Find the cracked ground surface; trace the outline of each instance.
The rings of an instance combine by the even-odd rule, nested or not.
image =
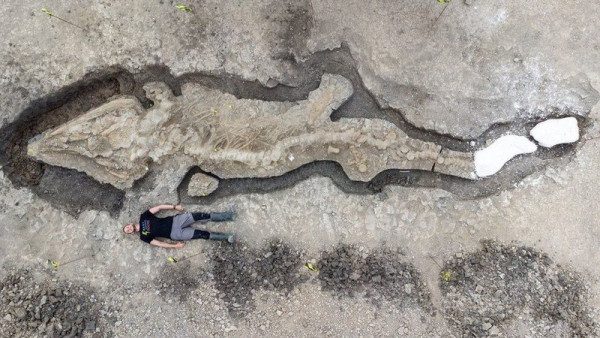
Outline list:
[[[600,286],[598,212],[600,87],[597,3],[584,1],[562,3],[476,0],[451,2],[438,21],[434,21],[444,7],[436,1],[373,2],[353,1],[191,1],[194,12],[178,11],[169,0],[118,2],[99,1],[53,2],[51,12],[84,28],[79,29],[39,11],[49,3],[5,1],[0,24],[0,125],[3,150],[0,177],[0,288],[1,300],[0,335],[38,336],[72,333],[87,336],[462,336],[596,336],[600,313]],[[130,188],[117,189],[76,171],[36,162],[25,155],[29,139],[122,95],[134,97],[145,110],[155,104],[142,85],[155,81],[164,82],[178,98],[188,82],[243,99],[291,103],[305,99],[326,72],[350,80],[354,93],[330,115],[332,120],[359,118],[391,124],[413,139],[440,144],[452,151],[475,151],[508,132],[526,136],[534,123],[555,116],[577,116],[582,132],[580,142],[513,159],[493,180],[460,181],[417,172],[405,175],[385,172],[362,185],[342,176],[336,164],[313,162],[286,177],[265,180],[223,179],[212,196],[187,196],[188,178],[203,169],[158,162]],[[121,226],[152,204],[181,202],[189,210],[221,210],[235,204],[238,215],[235,222],[205,225],[213,231],[234,231],[241,242],[233,247],[198,240],[177,251],[155,249],[120,232]],[[80,260],[52,269],[45,260],[64,262]],[[173,265],[167,256],[188,257]],[[77,316],[64,310],[79,305]],[[309,261],[319,272],[302,267]]]

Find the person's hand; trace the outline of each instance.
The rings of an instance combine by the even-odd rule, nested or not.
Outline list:
[[[186,245],[185,244],[184,242],[180,242],[176,243],[174,247],[177,248],[182,248]]]
[[[178,204],[180,205],[176,205],[175,208],[175,210],[182,211],[185,209],[181,206],[183,205]]]

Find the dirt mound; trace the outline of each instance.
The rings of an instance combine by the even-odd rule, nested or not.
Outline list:
[[[586,289],[578,274],[554,264],[546,254],[540,253],[533,248],[510,245],[506,246],[493,241],[483,241],[481,250],[465,255],[457,254],[445,264],[441,276],[441,289],[443,296],[443,312],[450,325],[461,331],[464,336],[482,336],[499,334],[502,325],[507,323],[523,313],[554,323],[567,322],[573,336],[590,336],[597,332],[586,308]]]
[[[382,298],[402,306],[417,304],[430,313],[432,309],[429,293],[426,286],[422,281],[420,274],[411,264],[404,263],[401,252],[382,249],[370,251],[363,249],[358,249],[354,246],[342,245],[327,251],[323,252],[318,263],[319,273],[318,277],[321,282],[322,288],[340,296],[353,296],[360,292],[370,298],[376,303]]]
[[[417,304],[427,311],[432,311],[431,301],[426,287],[421,280],[419,272],[411,265],[403,263],[399,253],[386,250],[379,250],[371,252],[362,252],[351,246],[341,245],[330,251],[322,252],[320,260],[312,264],[320,269],[317,274],[303,268],[306,261],[306,254],[278,240],[273,240],[261,250],[250,250],[243,245],[233,246],[222,245],[213,252],[213,270],[216,286],[232,314],[244,315],[254,310],[254,305],[252,291],[260,289],[281,291],[288,293],[298,285],[307,281],[313,276],[319,280],[324,290],[328,290],[339,296],[353,296],[358,292],[362,292],[376,304],[382,299],[403,306]]]
[[[106,318],[101,318],[100,312],[104,312],[104,304],[96,295],[93,289],[83,284],[52,279],[46,279],[40,283],[36,282],[30,272],[26,270],[13,270],[5,278],[0,281],[0,336],[7,337],[16,337],[47,336],[54,337],[92,335],[111,335],[110,329],[106,327]]]
[[[243,316],[254,309],[254,304],[252,291],[261,289],[282,291],[288,293],[297,285],[309,279],[301,269],[303,263],[303,253],[278,240],[272,240],[261,250],[250,249],[243,244],[231,245],[220,245],[212,252],[213,271],[216,288],[220,291],[220,295],[227,304],[230,313],[234,316]]]

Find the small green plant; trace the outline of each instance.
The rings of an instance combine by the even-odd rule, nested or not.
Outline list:
[[[452,273],[448,270],[443,270],[445,271],[441,271],[441,276],[444,281],[447,282],[453,279]]]
[[[187,12],[193,12],[193,8],[191,6],[181,5],[175,5],[174,7],[177,9]]]

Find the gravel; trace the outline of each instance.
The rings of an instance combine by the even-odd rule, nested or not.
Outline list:
[[[377,305],[382,300],[390,301],[401,307],[416,304],[428,312],[433,312],[429,294],[417,271],[412,265],[402,262],[401,253],[383,249],[371,252],[361,251],[352,246],[340,245],[329,251],[322,252],[320,261],[311,263],[320,270],[314,273],[303,267],[306,262],[306,254],[278,240],[271,240],[262,250],[252,250],[243,244],[236,246],[220,245],[213,253],[213,270],[216,286],[221,293],[220,297],[227,303],[230,313],[234,316],[245,316],[254,309],[253,291],[261,289],[281,291],[286,294],[290,292],[297,286],[313,277],[317,278],[321,284],[321,288],[341,297],[354,295],[360,291]]]
[[[222,244],[216,247],[212,253],[213,271],[216,289],[220,292],[220,296],[227,304],[230,314],[234,317],[240,317],[246,315],[255,308],[253,294],[254,290],[274,290],[289,293],[299,284],[307,280],[308,276],[301,270],[303,263],[303,253],[278,240],[273,240],[260,250],[250,248],[241,242],[235,245]]]
[[[204,270],[205,269],[190,268],[190,260],[164,266],[161,272],[148,287],[153,287],[162,296],[167,298],[168,301],[175,297],[179,302],[183,302],[190,297],[191,292],[199,288],[201,283],[205,283],[208,279],[208,276]]]
[[[389,250],[384,248],[370,251],[353,246],[345,245],[340,245],[329,251],[323,252],[318,263],[320,284],[324,290],[328,290],[339,296],[354,296],[359,293],[363,293],[377,304],[381,298],[393,302],[401,307],[413,304],[418,304],[427,312],[432,312],[432,306],[429,293],[421,278],[420,274],[413,265],[404,262],[401,252]]]
[[[53,279],[47,276],[41,282],[37,282],[30,271],[25,269],[14,269],[9,272],[7,276],[0,281],[0,336],[7,337],[21,337],[44,336],[56,337],[73,336],[89,336],[100,337],[113,335],[106,323],[112,320],[111,311],[97,295],[93,288],[83,283]]]
[[[575,272],[553,263],[547,255],[529,247],[500,244],[494,241],[482,241],[482,249],[468,254],[456,254],[446,262],[441,275],[441,290],[443,295],[442,312],[449,324],[461,332],[463,336],[494,336],[502,333],[502,326],[524,314],[531,314],[534,318],[556,324],[566,323],[572,336],[586,337],[598,334],[586,304],[587,298],[587,289],[581,278]]]

